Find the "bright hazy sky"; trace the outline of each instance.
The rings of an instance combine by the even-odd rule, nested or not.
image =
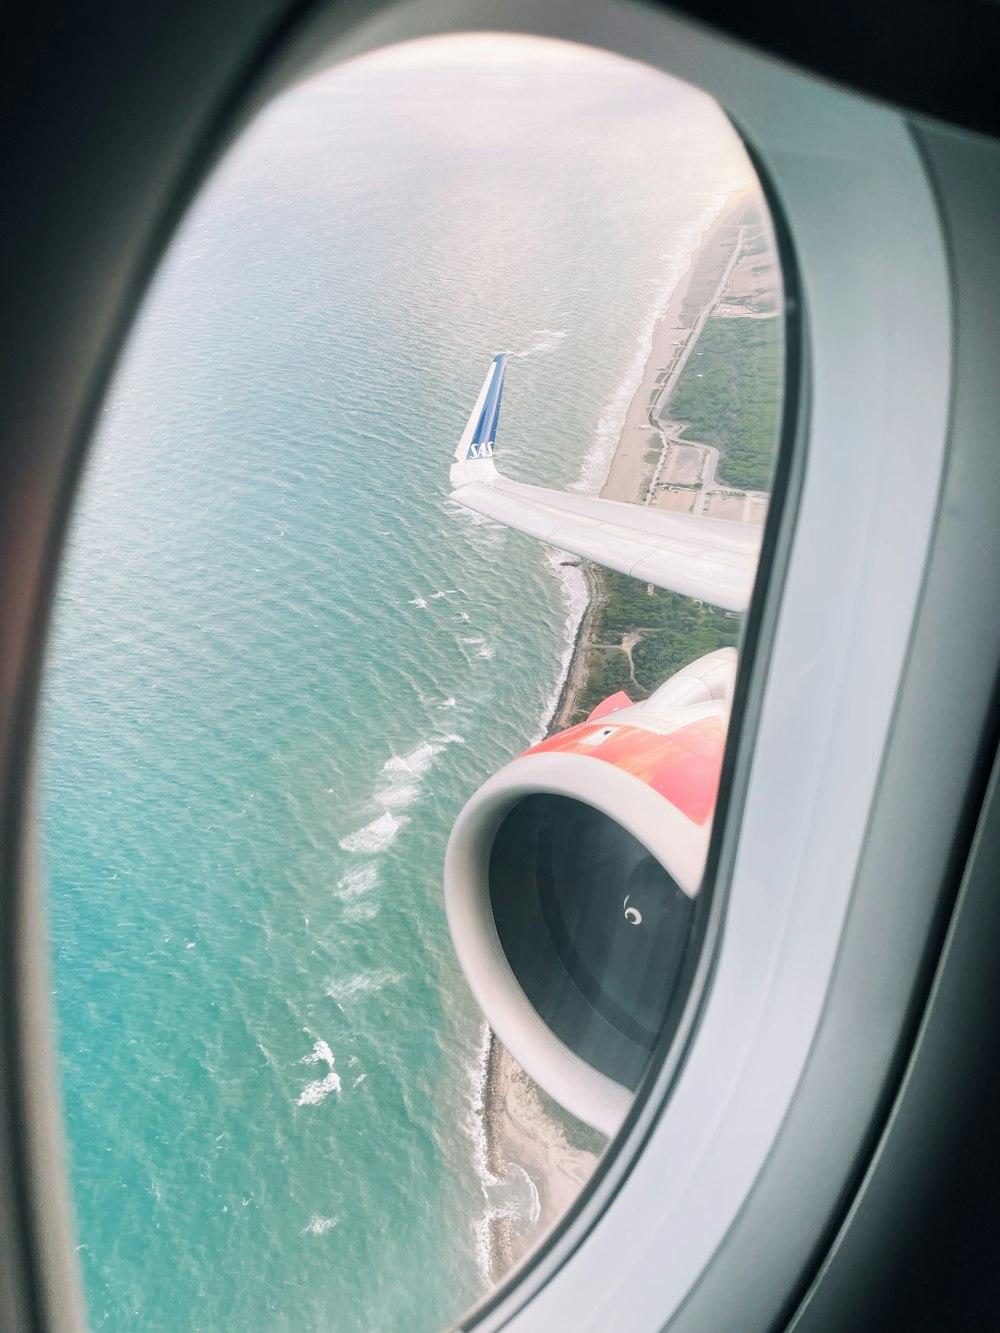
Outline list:
[[[508,34],[481,34],[477,33],[428,38],[392,46],[359,58],[355,63],[363,63],[371,68],[407,68],[513,66],[536,66],[587,67],[612,61],[621,64],[621,58],[590,48],[556,40]]]

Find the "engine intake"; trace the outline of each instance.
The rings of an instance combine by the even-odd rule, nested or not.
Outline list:
[[[596,1069],[631,1090],[636,1087],[662,1027],[691,933],[693,902],[635,836],[596,808],[563,796],[541,793],[522,799],[504,818],[494,839],[488,870],[490,906],[500,945],[524,993],[555,1035]]]
[[[548,739],[501,769],[471,798],[455,823],[445,859],[445,901],[453,941],[468,982],[494,1032],[525,1070],[569,1111],[609,1135],[617,1130],[677,1000],[694,936],[695,897],[700,886],[719,776],[736,654],[727,648],[697,661],[642,703],[596,709],[587,722]]]

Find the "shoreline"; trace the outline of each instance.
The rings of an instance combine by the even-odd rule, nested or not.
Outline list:
[[[497,1283],[564,1214],[598,1163],[600,1153],[570,1141],[570,1125],[548,1111],[536,1086],[490,1030],[482,1086],[482,1137],[486,1169],[496,1182],[507,1182],[513,1169],[525,1174],[536,1204],[527,1220],[509,1206],[490,1207],[484,1220],[490,1282]],[[740,242],[735,220],[750,200],[750,191],[732,192],[704,232],[652,329],[651,346],[598,495],[614,500],[643,504],[655,480],[665,441],[652,415],[669,398],[727,275]],[[587,600],[576,629],[565,675],[545,733],[547,737],[569,726],[588,681],[595,626],[606,596],[603,572],[597,565],[567,557],[559,563],[579,568],[586,583]]]
[[[599,495],[603,498],[635,503],[642,502],[655,465],[645,458],[650,449],[649,437],[653,430],[651,411],[664,386],[660,381],[660,375],[671,372],[674,383],[687,358],[682,356],[699,312],[691,312],[689,294],[697,286],[698,270],[716,258],[714,252],[720,241],[720,233],[732,224],[731,219],[743,206],[743,192],[730,198],[707,228],[653,328],[651,344],[640,381],[629,403],[618,444],[610,461]],[[740,198],[740,203],[734,205],[733,198]]]
[[[721,275],[729,268],[738,246],[739,236],[724,235],[735,228],[735,220],[748,203],[749,191],[733,192],[704,233],[653,328],[651,344],[639,383],[630,401],[617,446],[609,462],[599,497],[631,503],[644,503],[657,475],[663,436],[652,420],[653,409],[665,406],[697,341],[697,334],[715,300]],[[578,625],[566,673],[546,736],[567,728],[588,680],[588,655],[594,644],[593,629],[606,589],[601,567],[569,557],[563,563],[578,564],[587,583],[588,599]]]

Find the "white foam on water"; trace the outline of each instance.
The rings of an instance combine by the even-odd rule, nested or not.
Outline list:
[[[546,562],[554,575],[558,578],[565,612],[564,629],[565,637],[556,682],[544,706],[538,729],[528,747],[538,743],[544,738],[552,722],[572,662],[581,621],[589,601],[589,592],[585,577],[579,566],[565,563],[565,554],[550,549],[546,551]]]
[[[316,1105],[321,1104],[331,1092],[339,1093],[341,1089],[341,1081],[339,1075],[331,1069],[322,1079],[310,1082],[302,1090],[297,1101],[297,1106]]]
[[[490,1187],[496,1184],[498,1179],[488,1168],[488,1148],[485,1118],[486,1102],[486,1085],[492,1036],[489,1027],[484,1023],[480,1030],[480,1038],[473,1059],[467,1067],[468,1087],[466,1098],[466,1114],[463,1121],[463,1128],[471,1143],[474,1168],[480,1184],[484,1201],[488,1201]],[[494,1209],[487,1207],[474,1225],[476,1264],[483,1282],[488,1286],[493,1283],[493,1256],[490,1241],[490,1226],[495,1216]]]
[[[447,589],[438,590],[431,594],[431,600],[436,600],[448,597],[450,595],[454,594],[459,590],[452,588]]]
[[[322,1102],[329,1093],[341,1091],[341,1081],[339,1076],[334,1070],[335,1058],[328,1043],[306,1029],[307,1034],[315,1038],[312,1051],[300,1059],[299,1063],[308,1065],[325,1064],[329,1072],[321,1079],[311,1081],[304,1086],[297,1101],[297,1106],[316,1105]]]
[[[408,821],[407,817],[396,818],[388,810],[360,829],[339,840],[339,845],[342,850],[353,853],[376,854],[386,850],[392,843],[401,829]]]
[[[651,351],[654,331],[665,302],[656,301],[645,326],[636,339],[636,351],[615,391],[602,410],[595,430],[593,442],[584,459],[579,477],[572,483],[568,489],[597,495],[605,480],[622,432],[629,406],[642,381],[644,370]],[[678,273],[670,289],[671,293],[682,273]]]
[[[315,1215],[303,1230],[303,1234],[322,1235],[334,1228],[339,1224],[339,1218],[335,1217],[326,1217]]]
[[[487,1130],[485,1121],[489,1059],[492,1038],[489,1026],[483,1023],[480,1033],[480,1041],[468,1070],[467,1113],[462,1125],[472,1144],[473,1161],[485,1204],[483,1211],[473,1224],[475,1257],[478,1271],[487,1288],[494,1283],[495,1258],[492,1245],[492,1226],[498,1219],[509,1218],[521,1235],[528,1234],[537,1223],[541,1214],[541,1201],[538,1189],[528,1172],[517,1163],[507,1163],[507,1176],[501,1180],[489,1169]],[[506,1194],[510,1193],[506,1186],[519,1179],[525,1188],[514,1190],[514,1197],[498,1202],[495,1197],[498,1186]]]
[[[394,755],[383,764],[382,772],[391,774],[404,773],[411,776],[420,776],[428,771],[435,757],[441,751],[442,745],[424,741],[417,745],[413,750],[403,755]]]
[[[550,351],[559,346],[562,340],[569,336],[569,330],[560,330],[540,329],[533,332],[534,341],[522,350],[511,350],[506,354],[512,358],[525,359]]]
[[[409,605],[413,605],[419,609],[425,609],[428,605],[426,600],[419,596],[409,600]]]
[[[331,1069],[335,1061],[329,1046],[323,1039],[317,1039],[314,1044],[312,1052],[302,1057],[299,1063],[313,1065],[323,1062]]]
[[[482,659],[491,660],[495,657],[495,648],[491,645],[487,643],[480,647],[475,656]]]
[[[350,870],[338,880],[336,888],[336,896],[343,901],[349,902],[370,891],[377,885],[379,876],[378,866],[376,862],[370,862]]]
[[[381,790],[376,794],[376,798],[380,803],[388,808],[404,808],[410,805],[419,798],[421,787],[419,783],[405,783],[391,784]]]
[[[380,908],[378,902],[360,901],[346,905],[343,914],[343,921],[350,923],[358,923],[370,921],[379,916]]]
[[[420,796],[423,789],[423,780],[430,771],[436,759],[450,743],[465,743],[462,737],[449,734],[435,739],[422,741],[405,754],[393,754],[382,766],[380,781],[373,794],[373,801],[389,810],[403,809],[413,804]]]
[[[629,406],[642,381],[644,370],[651,353],[655,329],[708,230],[725,205],[726,196],[719,196],[711,216],[694,224],[680,236],[674,252],[667,261],[663,280],[657,284],[657,294],[647,313],[636,339],[636,350],[622,378],[603,409],[596,428],[593,442],[584,459],[580,475],[570,488],[588,494],[597,494],[606,479],[611,462],[620,440]]]
[[[490,1290],[495,1285],[493,1251],[491,1240],[491,1227],[494,1221],[507,1214],[507,1210],[490,1207],[474,1223],[476,1265],[485,1289]]]
[[[326,994],[339,1003],[357,996],[381,992],[385,987],[399,984],[403,978],[399,973],[386,969],[377,971],[357,973],[343,979],[331,981],[326,988]]]
[[[453,697],[449,697],[438,705],[439,708],[444,709],[449,709],[457,706],[457,700]]]
[[[482,1023],[479,1040],[473,1059],[467,1068],[469,1083],[466,1101],[468,1114],[464,1123],[466,1130],[473,1142],[475,1168],[486,1197],[487,1188],[497,1183],[497,1178],[489,1169],[485,1120],[486,1100],[486,1086],[492,1037],[489,1025]]]
[[[541,1199],[538,1189],[529,1173],[520,1164],[510,1163],[508,1169],[510,1174],[517,1174],[523,1181],[527,1188],[526,1196],[527,1202],[526,1217],[520,1209],[517,1218],[525,1232],[536,1226],[541,1213]]]

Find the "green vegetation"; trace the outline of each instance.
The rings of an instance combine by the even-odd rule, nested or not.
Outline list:
[[[607,1137],[579,1120],[562,1107],[539,1086],[535,1084],[535,1091],[544,1112],[548,1119],[561,1126],[571,1147],[577,1150],[587,1151],[599,1156],[608,1143]]]
[[[709,318],[669,403],[669,416],[683,427],[684,437],[719,448],[718,485],[741,490],[768,490],[779,431],[782,393],[783,330],[780,319]],[[597,587],[590,630],[580,650],[586,653],[585,681],[569,723],[581,722],[602,700],[622,689],[634,700],[646,698],[676,672],[706,653],[739,643],[740,618],[620,574],[593,567]],[[759,216],[749,210],[740,220],[749,228],[745,248],[752,255],[769,253],[769,236]],[[754,271],[758,280],[747,284],[754,291],[762,287],[766,264]],[[645,462],[655,461],[656,451],[648,451]],[[759,308],[763,298],[754,297],[752,304]]]
[[[669,416],[685,425],[685,437],[720,448],[719,483],[740,489],[768,490],[777,445],[781,404],[783,339],[780,319],[712,318],[707,321],[669,404]]]
[[[585,719],[598,703],[622,689],[635,701],[638,694],[631,678],[627,656],[620,648],[605,649],[601,648],[591,648],[588,653],[586,661],[587,672],[585,685],[572,720],[576,722]]]
[[[700,657],[721,647],[737,645],[740,623],[734,618],[724,619],[724,613],[705,608],[703,612],[689,603],[693,612],[692,617],[677,627],[645,635],[632,652],[636,678],[649,693],[686,665]],[[700,617],[700,623],[693,618]]]
[[[681,608],[693,606],[690,600],[673,593],[654,588],[650,594],[648,584],[615,571],[601,570],[604,587],[604,594],[595,627],[595,642],[614,643],[625,634],[636,630],[673,628]]]
[[[750,255],[769,253],[772,247],[768,236],[763,226],[758,225],[754,232],[744,241],[744,252]]]
[[[635,700],[647,697],[673,673],[697,658],[720,647],[737,644],[741,621],[714,607],[703,606],[684,596],[657,589],[650,592],[647,584],[618,573],[601,570],[603,589],[593,627],[593,646],[588,651],[587,680],[572,721],[582,721],[599,702],[622,689]],[[634,633],[640,636],[632,652],[635,675],[633,682],[626,653],[619,647],[625,635]]]

